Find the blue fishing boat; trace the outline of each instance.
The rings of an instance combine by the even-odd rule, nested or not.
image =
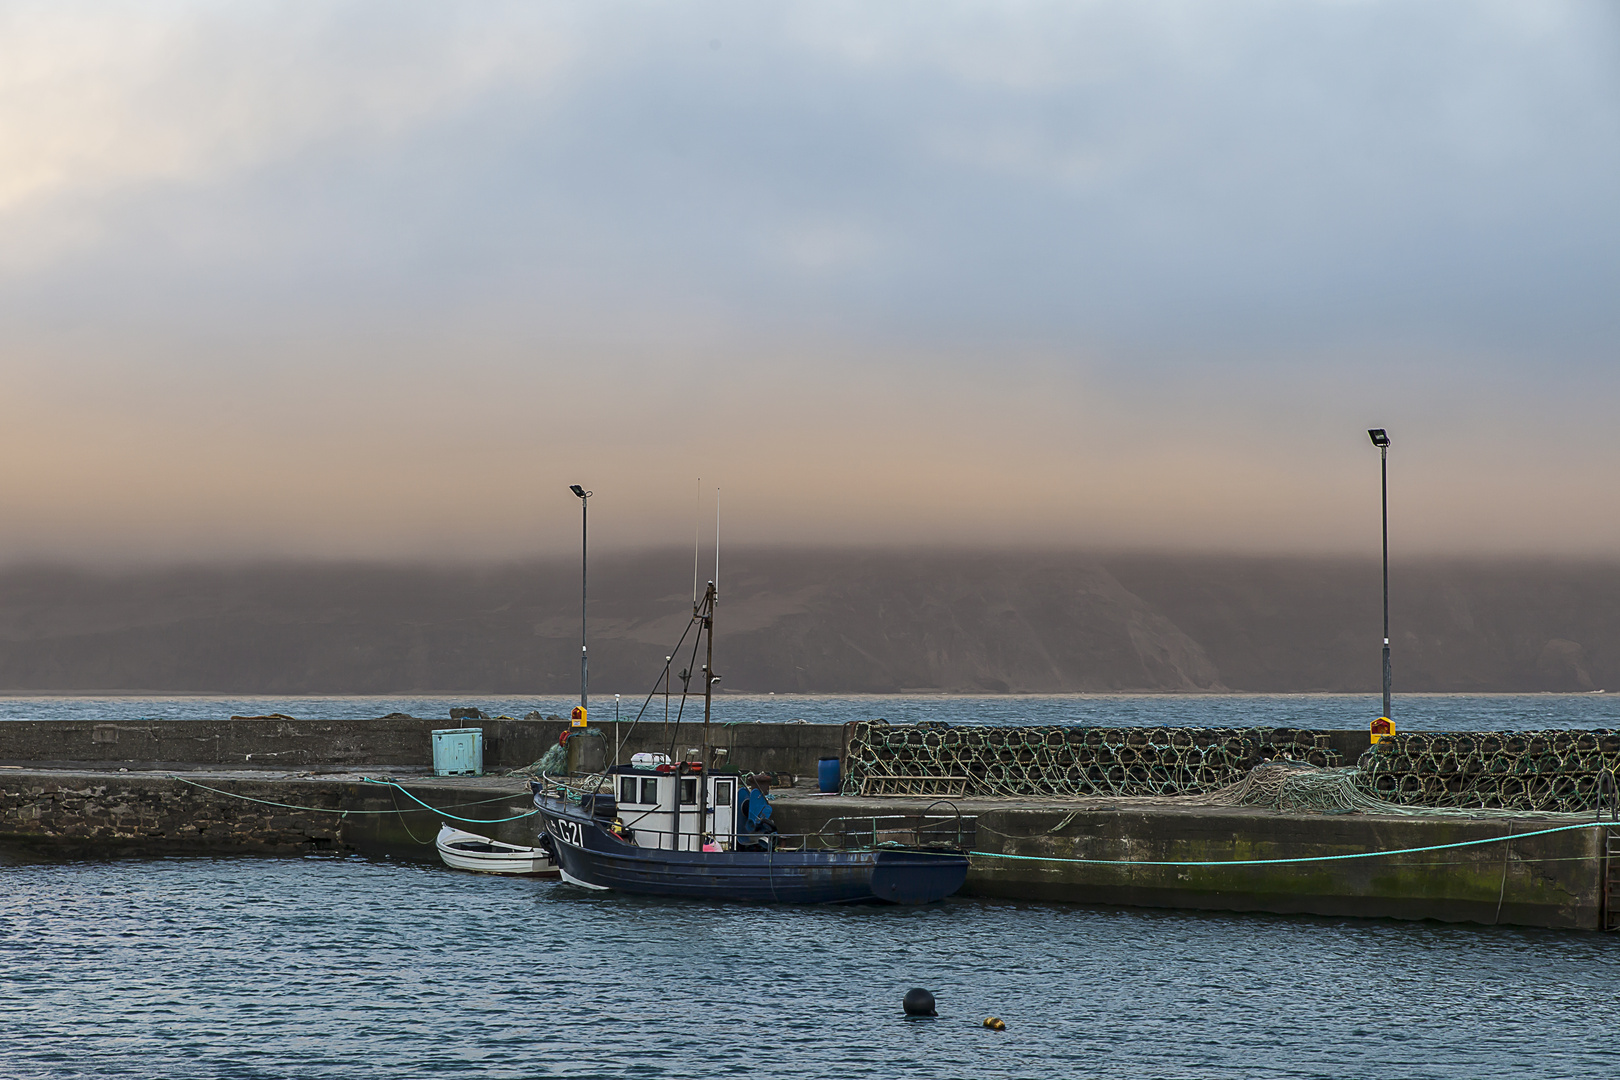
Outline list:
[[[744,813],[744,803],[766,799],[764,792],[747,790],[739,773],[718,770],[709,734],[713,684],[713,631],[717,587],[712,580],[700,601],[694,600],[692,661],[681,675],[683,709],[700,642],[706,638],[707,654],[703,665],[704,737],[698,760],[675,761],[672,753],[640,764],[615,764],[581,782],[548,780],[530,782],[543,836],[564,881],[587,888],[664,896],[807,904],[889,903],[918,904],[940,900],[956,892],[965,881],[969,861],[961,846],[961,817],[957,814],[954,850],[942,833],[925,834],[921,822],[908,843],[874,827],[855,834],[848,828],[792,837],[762,826],[766,803],[753,803],[752,812]],[[662,675],[667,688],[670,659]]]
[[[739,834],[734,795],[742,779],[735,774],[693,775],[622,767],[614,772],[620,792],[634,789],[637,803],[629,804],[607,794],[585,794],[576,801],[542,783],[531,783],[544,834],[564,881],[583,887],[664,896],[803,904],[842,904],[872,902],[919,904],[940,900],[956,892],[964,883],[969,862],[964,852],[892,842],[864,846],[848,843],[849,830],[813,836]],[[707,809],[698,807],[700,790],[709,795]],[[683,787],[690,803],[677,803]]]

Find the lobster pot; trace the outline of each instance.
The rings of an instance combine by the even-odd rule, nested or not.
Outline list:
[[[481,728],[438,729],[432,732],[434,774],[439,776],[460,775],[483,776],[483,732]]]

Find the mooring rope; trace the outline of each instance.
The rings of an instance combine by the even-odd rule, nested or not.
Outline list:
[[[347,810],[339,808],[331,808],[304,806],[257,798],[197,783],[176,775],[171,774],[169,778],[199,789],[253,803],[310,812],[327,813],[335,813],[344,816],[351,814],[379,814],[398,813],[398,810]]]
[[[993,852],[969,851],[970,856],[1013,860],[1120,866],[1199,867],[1296,864],[1371,858],[1464,848],[1594,827],[1608,827],[1612,824],[1599,821],[1578,823],[1524,833],[1513,833],[1476,840],[1409,848],[1319,856],[1272,859],[1244,859],[1188,861],[1115,860],[1025,855]]]
[[[397,790],[427,809],[453,820],[478,824],[493,824],[520,820],[540,814],[538,807],[520,814],[498,819],[471,819],[451,814],[422,801],[407,789],[393,781],[384,781],[361,777],[361,782],[383,786],[387,786]]]
[[[372,810],[304,806],[248,796],[198,783],[170,773],[169,778],[206,791],[253,803],[309,812],[338,814],[343,817],[352,815],[398,814],[419,813],[424,811],[415,809],[403,810],[398,809]],[[523,819],[538,814],[538,808],[512,817],[496,819],[476,819],[459,816],[424,802],[402,786],[392,781],[381,781],[361,776],[361,782],[397,789],[426,810],[452,820],[476,824],[491,824]],[[454,804],[458,807],[487,804],[493,802],[510,801],[514,796],[504,795],[493,798]]]

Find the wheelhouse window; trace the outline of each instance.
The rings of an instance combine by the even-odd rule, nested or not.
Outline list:
[[[657,779],[649,777],[640,779],[640,790],[641,794],[640,803],[650,805],[658,804]]]
[[[621,778],[619,802],[633,804],[643,800],[637,800],[637,777],[626,776]]]
[[[681,782],[680,801],[682,805],[695,805],[697,801],[697,778],[683,778]]]
[[[715,787],[715,804],[718,806],[729,806],[732,802],[733,784],[729,781],[717,783]]]

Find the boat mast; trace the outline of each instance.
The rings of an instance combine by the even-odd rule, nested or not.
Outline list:
[[[717,486],[715,502],[715,574],[708,586],[706,602],[707,616],[705,627],[707,634],[707,652],[705,668],[705,703],[703,749],[703,758],[705,770],[709,768],[712,756],[710,733],[712,690],[715,679],[713,668],[713,621],[716,607],[720,562],[720,490]]]
[[[717,595],[720,550],[719,545],[719,490],[717,486],[715,510],[715,578],[709,582],[704,596],[701,628],[706,638],[706,661],[703,666],[704,688],[704,712],[702,746],[700,756],[697,848],[702,850],[709,809],[708,801],[710,772],[712,767],[711,730],[712,690],[716,680],[713,670],[713,625]]]
[[[704,713],[702,747],[700,754],[697,809],[698,813],[697,848],[701,850],[707,825],[710,763],[712,756],[710,748],[710,730],[713,677],[712,669],[713,649],[713,619],[715,596],[715,585],[711,580],[705,592],[701,609],[696,613],[701,620],[700,629],[706,636],[706,661],[702,668],[704,680]]]
[[[710,581],[705,597],[705,614],[703,618],[703,629],[706,635],[706,662],[703,668],[705,679],[704,721],[703,738],[703,759],[706,768],[710,754],[710,733],[712,694],[712,689],[715,679],[713,673],[713,624],[716,594],[715,584]]]

